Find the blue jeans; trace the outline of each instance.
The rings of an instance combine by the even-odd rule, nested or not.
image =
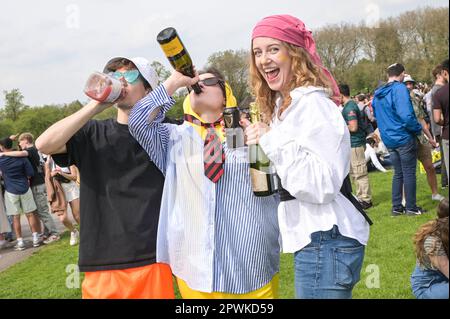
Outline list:
[[[413,292],[417,299],[449,299],[449,282],[447,277],[446,277],[440,272],[436,270],[422,269],[417,265],[414,271],[411,276],[411,284]]]
[[[356,240],[343,236],[339,232],[338,227],[335,225],[331,230],[315,232],[311,236],[312,242],[299,251],[294,254],[295,274],[295,281],[296,297],[302,299],[350,299],[352,296],[352,290],[354,286],[360,279],[360,273],[363,262],[365,247]]]
[[[416,202],[416,178],[417,156],[417,143],[415,137],[411,141],[404,145],[396,148],[388,148],[390,154],[390,158],[394,167],[394,174],[392,184],[392,205],[394,209],[402,208],[402,202],[403,188],[404,188],[406,200],[406,210],[413,210],[417,209]]]

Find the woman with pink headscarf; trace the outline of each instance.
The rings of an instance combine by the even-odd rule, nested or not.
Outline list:
[[[254,28],[252,38],[252,60],[250,71],[253,91],[263,114],[263,122],[246,127],[247,144],[259,143],[276,168],[283,187],[278,213],[283,252],[294,254],[296,298],[351,298],[354,285],[359,281],[365,248],[369,237],[369,225],[349,199],[340,192],[344,180],[349,173],[350,153],[351,148],[349,132],[336,105],[333,101],[339,94],[335,80],[323,65],[316,51],[314,39],[301,20],[288,15],[275,15],[263,19]]]

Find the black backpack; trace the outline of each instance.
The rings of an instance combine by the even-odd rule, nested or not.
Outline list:
[[[361,127],[366,136],[374,132],[372,124],[367,115],[365,111],[368,106],[366,104],[361,112],[360,110],[359,112],[359,116]]]

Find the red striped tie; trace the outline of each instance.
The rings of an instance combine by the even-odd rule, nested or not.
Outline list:
[[[214,123],[202,123],[197,119],[190,115],[185,115],[184,119],[189,122],[206,127],[207,133],[204,143],[204,152],[203,150],[204,158],[204,170],[205,174],[212,182],[217,183],[223,174],[224,173],[223,164],[225,161],[225,156],[222,144],[220,140],[215,131],[215,125],[220,124],[220,119]]]
[[[222,143],[220,142],[219,138],[215,132],[214,124],[211,124],[211,126],[207,128],[208,132],[204,144],[204,168],[205,174],[212,182],[217,183],[220,178],[224,172],[223,168],[223,164],[225,160]]]

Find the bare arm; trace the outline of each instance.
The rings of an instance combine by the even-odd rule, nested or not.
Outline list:
[[[28,151],[24,150],[22,151],[13,151],[0,153],[0,158],[1,156],[18,157],[28,157],[29,155]]]
[[[442,113],[440,109],[433,109],[433,118],[435,123],[441,126],[445,125],[442,117]]]
[[[73,135],[78,131],[94,116],[100,113],[107,108],[114,104],[108,103],[109,104],[104,103],[102,104],[93,100],[86,105],[81,109],[75,113],[59,121],[51,126],[43,133],[37,139],[35,144],[38,150],[45,154],[51,154],[66,153],[66,144]]]
[[[448,278],[449,278],[449,261],[447,256],[429,256],[432,264],[435,267],[443,274]]]
[[[421,118],[420,120],[419,118],[419,122],[422,126],[422,129],[424,133],[428,139],[430,143],[433,147],[435,147],[437,146],[436,142],[433,137],[428,128],[428,126],[425,120],[426,119]]]
[[[350,132],[354,133],[358,131],[358,121],[356,120],[350,120],[348,123],[348,128]]]
[[[77,179],[77,173],[74,167],[74,165],[71,165],[70,168],[70,174],[68,173],[63,172],[59,170],[58,169],[58,174],[72,181],[76,181]]]

